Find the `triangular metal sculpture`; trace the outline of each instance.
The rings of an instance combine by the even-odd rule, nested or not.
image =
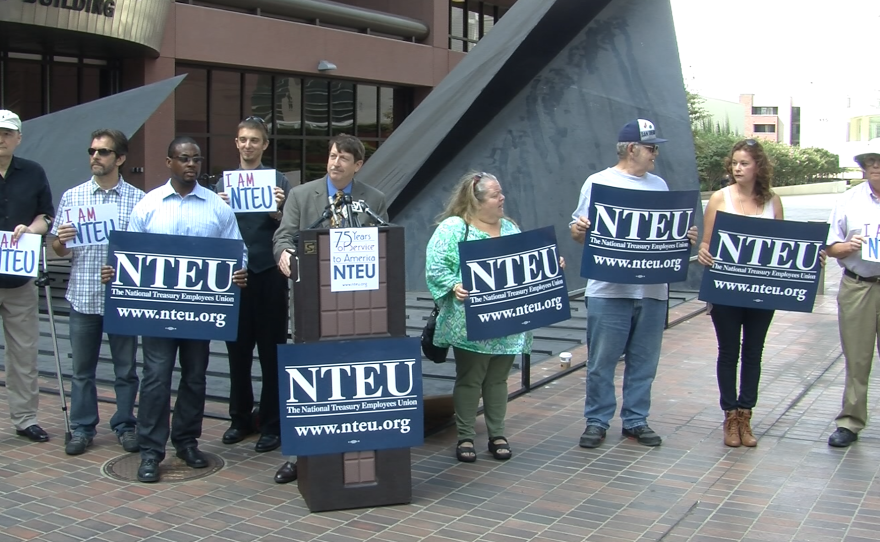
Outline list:
[[[59,201],[64,191],[87,180],[91,175],[86,152],[92,131],[102,128],[118,129],[131,138],[177,87],[186,75],[181,75],[26,121],[22,125],[22,142],[14,154],[41,163],[49,178],[55,206]]]
[[[567,226],[576,207],[581,186],[588,176],[617,162],[615,146],[619,128],[638,117],[653,120],[662,137],[669,139],[658,158],[656,172],[675,190],[698,188],[694,148],[669,0],[519,0],[426,98],[367,162],[357,178],[386,192],[393,221],[406,227],[407,254],[422,254],[434,227],[434,219],[443,208],[453,184],[468,170],[496,173],[507,197],[504,210],[526,230],[553,224],[572,285],[584,283],[578,278],[582,247],[571,241]],[[425,291],[424,259],[411,258],[407,270],[407,290]],[[686,287],[696,285],[697,276]]]

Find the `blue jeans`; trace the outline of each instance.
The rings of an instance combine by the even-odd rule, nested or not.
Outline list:
[[[71,308],[69,323],[70,340],[72,355],[71,430],[92,437],[96,434],[96,428],[99,422],[96,383],[96,371],[103,335],[103,316],[80,313]],[[108,335],[111,355],[115,375],[114,386],[117,409],[110,421],[111,428],[118,434],[135,429],[136,421],[133,412],[139,382],[136,370],[137,336]]]
[[[588,425],[597,425],[607,430],[617,407],[614,380],[615,369],[622,353],[626,356],[623,383],[623,402],[620,413],[624,429],[629,429],[647,424],[651,398],[651,389],[658,365],[668,302],[652,299],[588,298],[587,325],[588,356],[585,409],[584,413]]]

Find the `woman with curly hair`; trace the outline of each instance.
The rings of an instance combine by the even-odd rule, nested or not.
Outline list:
[[[751,428],[752,409],[756,405],[761,371],[761,361],[766,335],[775,311],[713,304],[709,308],[718,343],[717,374],[721,407],[725,414],[724,427],[724,444],[733,447],[758,445]],[[704,232],[697,259],[701,264],[711,267],[714,262],[708,249],[717,211],[758,218],[782,220],[784,216],[781,200],[771,189],[773,168],[761,144],[753,139],[746,139],[735,144],[724,164],[731,183],[712,195],[704,212]],[[740,372],[739,393],[737,393],[737,367],[739,363]]]

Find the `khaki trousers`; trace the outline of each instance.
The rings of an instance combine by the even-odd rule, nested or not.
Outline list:
[[[22,430],[37,423],[37,413],[39,397],[37,362],[37,343],[39,334],[38,303],[37,289],[32,281],[20,287],[7,289],[0,288],[0,318],[2,318],[5,338],[5,353],[6,385],[10,417],[16,429]]]
[[[838,296],[838,314],[841,343],[846,362],[845,388],[842,401],[842,409],[836,419],[837,426],[848,429],[856,433],[865,427],[867,422],[868,404],[868,385],[875,349],[880,347],[880,283],[861,282],[844,275],[841,280]]]

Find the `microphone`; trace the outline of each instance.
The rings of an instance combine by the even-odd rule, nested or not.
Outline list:
[[[314,229],[321,225],[324,221],[332,217],[333,211],[331,210],[332,204],[328,204],[324,209],[321,216],[306,229]]]
[[[349,220],[349,227],[360,227],[360,224],[355,213],[354,214],[352,205],[353,203],[352,198],[350,194],[346,193],[343,197],[344,202]]]
[[[319,227],[323,222],[333,216],[332,204],[328,204],[324,209],[320,217],[314,222],[306,228],[308,230],[315,229]],[[286,249],[292,254],[296,254],[297,248],[299,243],[300,233],[299,230],[293,237],[292,242],[293,240],[294,249]]]
[[[367,203],[363,200],[361,200],[352,203],[352,208],[357,212],[362,212],[367,214],[376,221],[378,225],[383,226],[387,226],[390,224],[387,222],[370,209]]]

